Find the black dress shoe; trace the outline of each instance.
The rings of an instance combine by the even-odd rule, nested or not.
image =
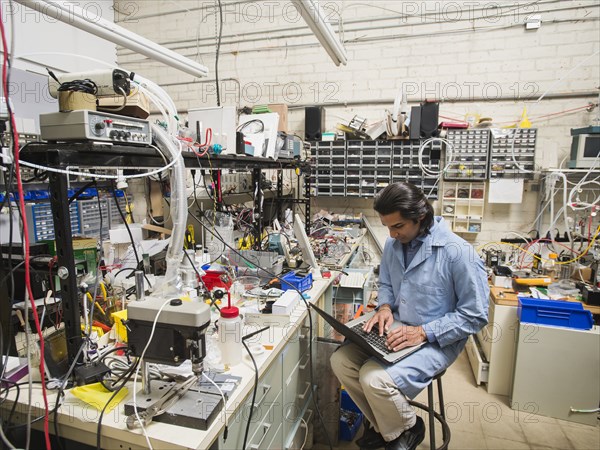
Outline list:
[[[375,431],[374,427],[368,427],[365,431],[362,437],[355,441],[358,446],[362,449],[368,450],[381,448],[385,447],[386,443],[381,434]]]
[[[387,443],[384,450],[415,450],[418,445],[424,440],[425,432],[425,426],[423,421],[419,416],[417,418],[416,424],[411,428],[403,432],[399,437],[392,441]]]

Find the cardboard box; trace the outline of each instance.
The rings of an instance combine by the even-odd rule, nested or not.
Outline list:
[[[124,101],[123,97],[121,96],[100,97],[98,100],[98,110],[125,116],[146,119],[150,114],[150,101],[146,95],[138,91],[139,92],[132,93],[127,99],[125,107],[123,107]]]
[[[288,133],[288,106],[284,104],[269,104],[268,106],[271,111],[279,114],[279,120],[278,131]]]

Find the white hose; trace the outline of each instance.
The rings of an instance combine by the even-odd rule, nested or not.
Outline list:
[[[183,246],[187,221],[187,208],[185,178],[185,166],[183,158],[181,155],[180,144],[174,137],[169,136],[160,126],[152,124],[152,128],[157,145],[164,150],[167,157],[175,161],[171,173],[171,199],[170,212],[172,219],[173,227],[169,245],[166,256],[166,272],[161,284],[156,288],[164,291],[173,290],[178,291],[181,287],[181,281],[179,275],[179,270],[183,255]]]
[[[562,213],[564,220],[564,224],[567,235],[570,243],[572,240],[568,222],[568,216],[567,205],[568,207],[567,198],[567,182],[566,175],[561,172],[555,172],[556,175],[562,178],[563,182],[563,207],[560,209],[555,218],[551,218],[553,219],[547,232],[542,235],[545,235],[552,230],[560,215]]]
[[[174,136],[177,134],[177,109],[172,99],[160,86],[136,73],[135,72],[133,81],[137,82],[145,91],[155,95],[166,107],[166,114],[168,118],[168,133]]]
[[[142,93],[148,97],[151,102],[160,112],[162,116],[165,123],[169,124],[169,118],[168,113],[165,108],[165,106],[158,97],[157,97],[144,86],[139,84],[138,83],[137,87]]]

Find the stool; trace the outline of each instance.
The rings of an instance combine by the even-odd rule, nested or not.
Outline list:
[[[450,441],[451,435],[449,427],[445,419],[445,411],[443,397],[442,381],[441,379],[445,372],[445,370],[434,376],[431,383],[427,386],[428,394],[428,406],[410,399],[409,402],[412,406],[427,411],[429,420],[430,442],[430,450],[447,450]],[[442,435],[443,441],[441,446],[436,448],[435,439],[435,422],[436,418],[442,427]],[[434,407],[433,382],[437,379],[437,387],[440,406],[440,413],[436,412]]]

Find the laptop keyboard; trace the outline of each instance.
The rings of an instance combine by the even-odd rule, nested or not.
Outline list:
[[[377,325],[373,326],[373,327],[369,333],[364,332],[362,328],[364,323],[364,322],[355,325],[351,327],[352,330],[364,339],[371,345],[377,349],[387,354],[392,352],[387,348],[386,343],[386,335],[379,336],[379,331]]]

